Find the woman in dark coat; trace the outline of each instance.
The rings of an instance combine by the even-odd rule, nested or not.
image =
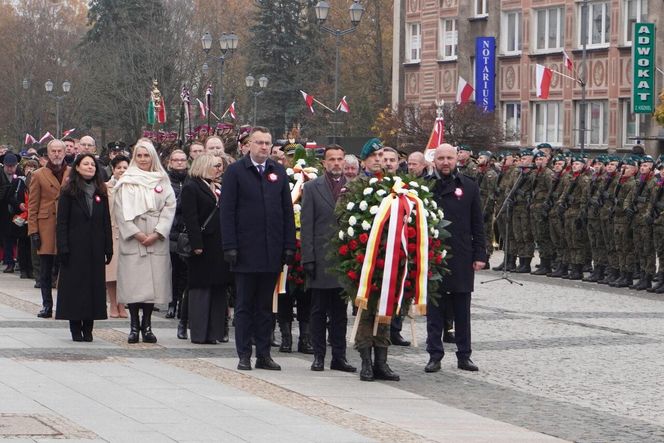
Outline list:
[[[108,200],[106,188],[102,180],[99,167],[94,157],[88,153],[75,159],[68,182],[62,189],[58,204],[57,223],[56,228],[58,257],[60,264],[60,273],[58,287],[56,318],[69,320],[73,341],[93,341],[92,331],[94,320],[106,319],[105,265],[112,260],[112,235]]]
[[[189,322],[192,343],[207,344],[215,344],[223,339],[225,318],[228,302],[227,287],[231,280],[228,264],[223,260],[220,226],[219,199],[220,191],[216,180],[223,171],[223,165],[220,159],[209,154],[203,154],[196,158],[191,165],[189,178],[183,187],[181,195],[182,215],[189,236],[192,253],[188,263],[189,313]],[[210,220],[205,222],[212,213]]]

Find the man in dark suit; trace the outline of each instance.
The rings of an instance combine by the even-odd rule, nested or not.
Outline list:
[[[230,265],[234,273],[237,293],[235,303],[235,340],[239,359],[238,370],[251,370],[251,337],[255,337],[256,351],[256,368],[280,370],[280,366],[271,359],[270,346],[272,327],[272,297],[279,274],[284,264],[292,264],[295,250],[295,224],[288,180],[285,168],[268,158],[273,141],[269,129],[255,126],[248,137],[249,153],[230,166],[224,174],[220,205],[224,258]]]
[[[325,169],[324,175],[304,184],[301,217],[301,228],[302,262],[307,278],[307,287],[312,289],[311,315],[310,328],[314,351],[314,360],[310,370],[315,371],[324,371],[324,360],[326,352],[326,326],[328,314],[330,319],[330,340],[332,351],[331,369],[347,372],[355,372],[356,368],[347,363],[346,353],[347,303],[342,296],[342,289],[337,277],[331,274],[330,270],[334,265],[328,257],[332,248],[330,241],[338,232],[338,224],[334,213],[334,209],[342,189],[346,183],[346,179],[343,175],[344,149],[337,145],[332,145],[325,148],[323,164]]]
[[[434,194],[436,201],[445,214],[445,219],[452,222],[447,228],[451,235],[449,241],[451,257],[448,262],[449,274],[444,276],[441,285],[441,299],[437,306],[427,304],[427,351],[431,357],[425,368],[425,372],[438,372],[441,367],[440,362],[444,354],[443,345],[441,340],[447,304],[452,304],[456,326],[456,335],[458,368],[470,371],[478,371],[477,367],[470,358],[471,352],[470,303],[474,284],[474,272],[483,269],[486,261],[485,241],[479,188],[474,180],[458,172],[457,165],[457,149],[449,144],[444,144],[436,149],[434,161],[438,177],[434,187]]]

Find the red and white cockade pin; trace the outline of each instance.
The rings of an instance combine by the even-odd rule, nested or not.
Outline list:
[[[95,195],[95,201],[96,203],[100,203],[101,201],[101,199],[99,195]]]
[[[162,193],[163,191],[163,190],[162,186],[158,185],[159,186],[156,186],[154,190],[155,190],[156,193]]]
[[[457,187],[454,192],[454,194],[457,198],[459,200],[462,198],[463,194],[463,189],[459,187]]]
[[[17,173],[16,175],[15,173],[12,178],[14,180],[16,180],[18,177]]]
[[[220,196],[221,192],[220,189],[216,188],[215,191],[214,191],[217,196]]]
[[[278,178],[277,174],[273,173],[269,173],[267,177],[268,181],[272,182],[276,182],[278,179]]]

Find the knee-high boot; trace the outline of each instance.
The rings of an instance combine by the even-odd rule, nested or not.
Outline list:
[[[395,374],[391,369],[387,363],[388,347],[374,347],[374,351],[375,359],[373,369],[373,373],[375,378],[381,380],[395,381],[399,381],[400,379],[399,375]]]
[[[139,304],[135,303],[131,303],[128,305],[130,316],[130,331],[127,342],[131,344],[138,343],[139,339],[140,322],[139,317]]]
[[[154,306],[154,304],[148,303],[144,303],[142,307],[143,311],[143,315],[141,323],[141,328],[142,338],[143,342],[148,343],[156,343],[157,339],[152,331],[151,326],[151,317]]]

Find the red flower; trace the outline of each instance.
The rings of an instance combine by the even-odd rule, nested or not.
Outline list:
[[[435,264],[440,265],[442,263],[443,259],[442,254],[439,254],[435,256]]]
[[[405,287],[408,288],[412,287],[412,283],[411,281],[407,279],[404,284]]]
[[[355,259],[356,259],[357,262],[361,264],[364,262],[365,256],[364,254],[358,254]]]
[[[407,245],[407,249],[408,253],[413,253],[415,252],[417,248],[416,244],[412,243],[410,243]]]
[[[347,275],[351,280],[355,281],[359,279],[359,277],[357,273],[353,270],[349,270],[347,273]]]
[[[441,247],[442,243],[440,239],[435,239],[434,242],[434,247],[437,249]]]
[[[429,251],[429,259],[432,259],[434,256],[434,252],[431,248]]]
[[[342,245],[339,249],[338,251],[340,255],[345,256],[347,256],[349,252],[348,246],[346,245]]]
[[[378,286],[376,284],[372,284],[370,288],[371,291],[374,292],[378,292],[379,290]]]
[[[294,260],[297,262],[301,261],[301,254],[298,252],[296,252],[294,256]]]
[[[376,262],[376,267],[379,269],[383,269],[385,264],[384,260],[382,259],[377,259]]]
[[[417,276],[417,271],[413,270],[410,270],[408,274],[408,278],[416,278]]]
[[[298,278],[297,280],[296,278],[296,284],[300,285],[304,284],[304,280],[302,278]]]
[[[353,251],[357,249],[359,245],[357,241],[355,240],[350,240],[348,244],[349,248]]]
[[[303,266],[297,266],[296,268],[295,266],[295,271],[300,273],[304,272],[304,270]]]
[[[431,279],[433,277],[433,273],[432,271],[428,271],[428,275],[427,273],[428,279]]]
[[[361,235],[360,233],[359,239],[360,243],[365,244],[368,242],[368,234],[364,233],[362,233]]]
[[[412,227],[408,227],[407,230],[407,238],[412,238],[416,237],[417,233],[416,229]]]

